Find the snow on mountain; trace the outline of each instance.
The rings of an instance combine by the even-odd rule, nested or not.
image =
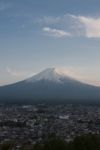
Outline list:
[[[95,102],[99,102],[100,98],[100,88],[83,83],[71,77],[66,75],[65,73],[58,69],[53,68],[49,68],[28,79],[6,86],[0,87],[0,101],[3,102],[11,103],[12,102],[27,102],[34,103],[34,102],[38,103],[43,102],[48,102],[53,103],[51,102],[57,103],[55,102],[60,102],[62,103],[63,101],[69,103],[76,103],[87,102],[85,103],[91,102],[89,103]]]
[[[34,82],[42,80],[46,80],[56,82],[62,83],[64,79],[65,80],[69,80],[73,79],[65,74],[65,73],[58,69],[54,68],[47,68],[49,69],[45,69],[45,70],[41,72],[26,80],[27,82],[31,82],[34,83]]]

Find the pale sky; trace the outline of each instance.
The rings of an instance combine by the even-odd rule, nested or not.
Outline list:
[[[86,82],[92,84],[100,86],[100,0],[0,0],[0,85],[9,84],[14,82],[19,81],[28,77],[35,74],[43,69],[53,67],[61,68],[70,75],[78,79]]]

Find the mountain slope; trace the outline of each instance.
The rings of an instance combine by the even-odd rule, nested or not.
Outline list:
[[[83,83],[72,78],[53,68],[49,68],[30,78],[20,82],[13,84],[1,87],[0,88],[0,100],[3,101],[25,101],[32,101],[32,102],[36,101],[40,101],[44,100],[48,102],[49,101],[61,101],[65,100],[66,101],[73,100],[74,102],[77,101],[84,101],[99,100],[100,98],[100,88]]]

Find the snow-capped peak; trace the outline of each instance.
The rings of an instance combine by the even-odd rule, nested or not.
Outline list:
[[[34,82],[42,80],[46,80],[56,82],[62,82],[62,79],[68,79],[66,80],[70,79],[72,79],[65,74],[65,73],[58,69],[54,68],[49,68],[47,69],[46,69],[43,71],[35,75],[27,80],[27,82]]]

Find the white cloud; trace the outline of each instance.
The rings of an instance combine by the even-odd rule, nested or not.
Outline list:
[[[81,37],[92,38],[100,38],[100,17],[96,17],[80,16],[82,15],[78,16],[70,14],[66,14],[66,15],[55,17],[48,17],[50,16],[46,17],[46,16],[42,18],[38,19],[37,23],[41,24],[42,27],[44,32],[48,33],[48,35],[55,37],[68,37],[72,36],[75,37],[79,37],[83,36]],[[44,27],[47,26],[49,27]]]
[[[97,77],[96,71],[95,73],[93,70],[91,70],[90,73],[87,73],[88,68],[82,67],[74,67],[76,68],[72,67],[66,67],[68,68],[65,67],[56,68],[58,69],[59,72],[59,70],[68,76],[69,76],[75,79],[80,81],[81,82],[96,86],[99,86],[100,88],[100,85],[99,72]],[[91,75],[92,73],[92,77]]]
[[[66,15],[58,16],[53,17],[55,16],[46,16],[39,18],[38,18],[32,22],[35,23],[36,23],[40,25],[52,25],[56,24],[63,25],[61,24],[65,25],[63,24],[69,24],[70,18],[71,20],[71,15],[69,14],[64,14]]]
[[[100,18],[96,18],[88,17],[80,16],[76,18],[80,19],[79,20],[81,24],[82,23],[84,26],[85,32],[85,36],[89,38],[100,38]]]
[[[26,75],[26,72],[15,70],[12,69],[8,67],[6,69],[8,73],[12,76],[14,76],[18,77]]]
[[[61,17],[56,17],[48,16],[44,16],[44,17],[36,19],[34,22],[35,23],[44,24],[49,25],[52,24],[50,25],[60,23],[61,19]]]
[[[6,67],[6,71],[10,76],[15,77],[17,78],[15,79],[19,78],[23,78],[21,79],[26,78],[27,78],[32,76],[36,74],[35,72],[31,71],[26,71],[16,70],[9,67]]]
[[[57,37],[57,38],[66,37],[71,37],[72,36],[71,33],[67,32],[63,30],[56,29],[48,27],[44,27],[43,30],[45,32],[50,36]]]
[[[73,26],[71,23],[71,27],[72,26],[74,30],[73,29],[74,35],[75,36],[83,36],[89,38],[100,38],[100,17],[96,18],[98,17],[94,17],[80,16],[70,15],[69,15],[71,19],[72,17],[73,22]]]

